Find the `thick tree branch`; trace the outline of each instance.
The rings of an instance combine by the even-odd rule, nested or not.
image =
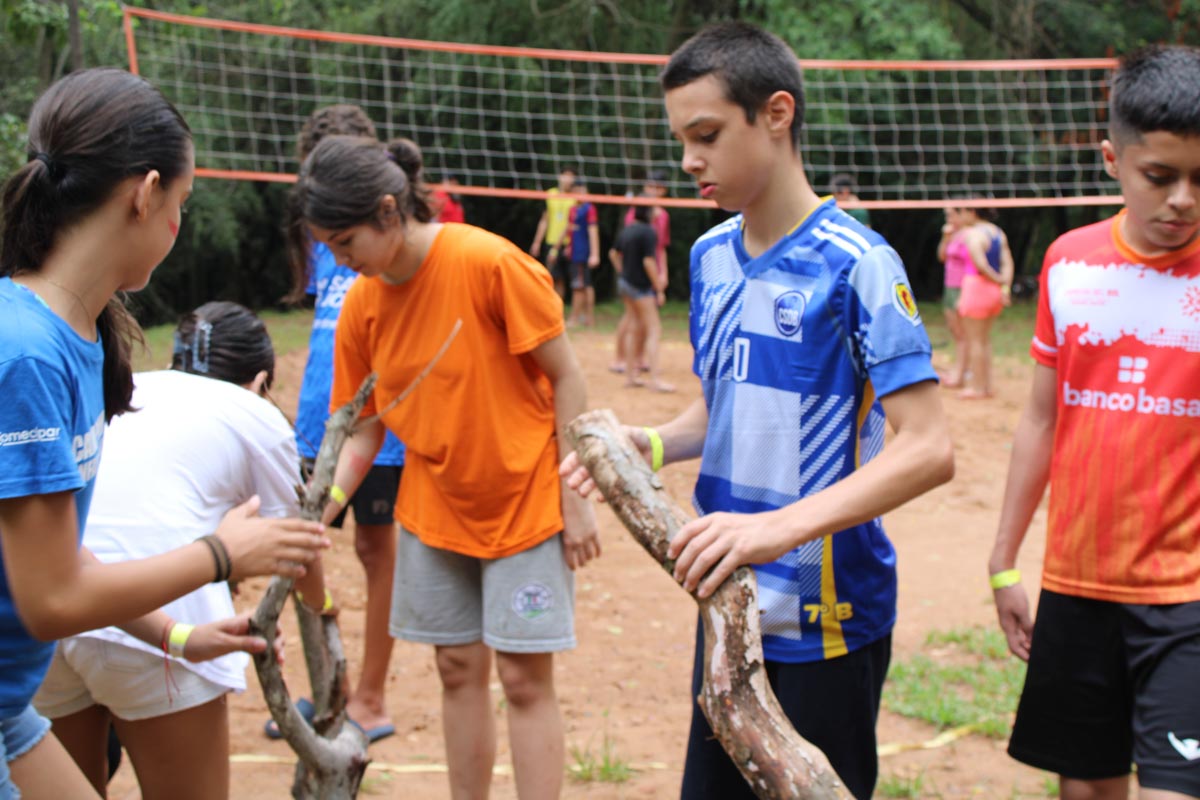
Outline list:
[[[705,635],[704,680],[699,701],[716,735],[758,797],[797,800],[850,800],[849,794],[821,751],[799,736],[783,712],[765,677],[759,623],[756,579],[752,570],[741,566],[711,597],[698,601]],[[610,410],[587,412],[566,427],[577,452],[614,512],[634,537],[666,571],[673,572],[674,562],[666,557],[669,540],[690,517],[668,497],[658,476],[653,474]]]

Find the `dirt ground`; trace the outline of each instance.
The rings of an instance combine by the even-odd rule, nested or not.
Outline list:
[[[572,749],[600,760],[607,738],[614,756],[636,769],[630,780],[620,784],[566,780],[565,798],[667,798],[677,796],[691,705],[689,686],[696,606],[638,546],[606,508],[599,510],[604,556],[577,574],[577,649],[557,659],[556,680],[566,726],[570,765]],[[941,391],[956,443],[956,480],[888,516],[884,522],[899,552],[900,606],[893,659],[902,659],[920,651],[929,630],[995,624],[985,563],[995,529],[1012,435],[1032,372],[1027,359],[997,362],[997,397],[986,401],[962,401],[952,389]],[[375,744],[362,796],[414,800],[448,797],[442,748],[438,685],[429,648],[396,642],[389,681],[389,708],[399,733]],[[937,729],[884,711],[879,722],[880,746],[901,752],[881,757],[881,777],[922,778],[921,796],[952,798],[1046,797],[1045,775],[1009,760],[1003,743],[972,734],[943,745],[936,744]],[[675,334],[664,344],[665,377],[680,389],[674,395],[621,387],[623,378],[606,371],[613,349],[610,335],[584,332],[571,335],[588,379],[590,408],[612,407],[624,421],[648,424],[664,422],[699,395],[685,334]],[[261,730],[268,713],[252,673],[250,690],[230,701],[233,798],[287,798],[294,758],[285,743],[266,740]],[[340,619],[353,674],[361,648],[364,584],[348,530],[338,535],[326,569],[342,610]],[[514,798],[500,686],[492,683],[500,741],[492,797]],[[277,388],[285,408],[293,404],[303,365],[303,352],[288,355],[280,365]],[[662,477],[677,501],[687,508],[696,465],[668,466]],[[1043,516],[1038,512],[1019,566],[1032,576],[1040,572]],[[286,670],[293,695],[308,694],[291,616],[287,616],[292,643]],[[109,789],[112,798],[138,798],[135,780],[127,761]],[[265,580],[243,589],[241,607],[256,602]]]

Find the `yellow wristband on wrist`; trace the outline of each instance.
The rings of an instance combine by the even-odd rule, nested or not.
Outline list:
[[[329,497],[341,506],[345,506],[348,499],[347,495],[341,487],[337,485],[332,485],[329,490]]]
[[[655,428],[645,427],[643,429],[648,438],[651,448],[651,466],[653,471],[657,472],[663,467],[664,449],[662,438]]]
[[[171,656],[177,658],[184,658],[184,650],[187,642],[195,626],[190,624],[176,622],[172,627],[168,639],[168,651]]]
[[[1021,581],[1021,572],[1017,569],[1009,569],[991,575],[989,581],[990,585],[993,590],[997,590],[1009,587],[1015,585]]]
[[[327,586],[324,590],[324,601],[319,613],[325,614],[333,607],[333,599],[330,591]],[[303,595],[298,589],[295,593],[296,599],[303,604]]]

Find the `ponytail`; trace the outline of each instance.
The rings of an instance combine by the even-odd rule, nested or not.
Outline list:
[[[109,301],[97,320],[97,329],[103,348],[103,387],[106,423],[118,415],[134,410],[132,403],[133,388],[132,349],[135,342],[145,347],[145,340],[141,328],[125,306],[119,295]]]

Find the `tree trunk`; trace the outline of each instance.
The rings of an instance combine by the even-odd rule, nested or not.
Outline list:
[[[293,579],[274,576],[252,620],[251,631],[268,639],[268,649],[253,660],[269,709],[283,736],[299,757],[291,795],[298,800],[352,800],[356,795],[368,762],[366,735],[358,728],[346,723],[346,662],[335,618],[318,615],[296,601],[302,641],[312,687],[315,716],[311,728],[296,709],[274,656],[273,640],[279,616],[293,585]],[[340,451],[375,384],[375,375],[366,378],[353,400],[329,417],[311,480],[301,496],[301,518],[318,521],[329,499],[329,491]]]
[[[698,700],[716,735],[758,797],[797,800],[851,800],[848,793],[823,753],[795,732],[768,684],[764,669],[755,574],[749,567],[741,567],[707,599],[698,600],[705,640],[703,688]],[[690,517],[671,500],[610,410],[588,411],[570,423],[567,429],[579,455],[614,512],[634,537],[669,574],[675,563],[667,558],[668,542]]]

